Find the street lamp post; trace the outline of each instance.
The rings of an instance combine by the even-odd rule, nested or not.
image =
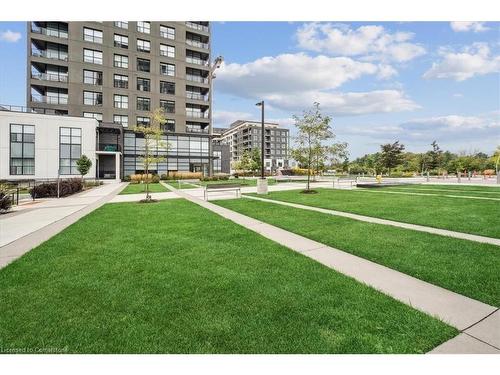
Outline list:
[[[213,149],[212,145],[213,131],[212,117],[213,107],[213,79],[216,79],[215,70],[218,69],[222,64],[223,60],[223,56],[218,56],[210,67],[209,78],[209,85],[210,89],[209,94],[210,103],[209,116],[209,170],[209,176],[213,176]]]
[[[267,180],[265,177],[264,163],[265,141],[264,136],[265,138],[265,123],[264,119],[265,107],[264,101],[259,102],[255,104],[261,107],[261,178],[257,180],[257,194],[268,194],[268,187]]]

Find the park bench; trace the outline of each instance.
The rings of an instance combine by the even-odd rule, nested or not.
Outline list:
[[[236,193],[236,197],[239,198],[241,197],[241,185],[239,184],[212,184],[205,186],[204,193],[204,200],[208,201],[208,193],[212,191],[235,191]]]

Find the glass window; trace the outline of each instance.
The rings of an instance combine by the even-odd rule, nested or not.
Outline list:
[[[165,94],[175,95],[175,83],[172,82],[160,81],[160,93]]]
[[[170,100],[160,100],[160,107],[164,109],[166,113],[175,113],[175,102]]]
[[[160,36],[164,38],[174,40],[175,38],[175,28],[160,25]]]
[[[87,112],[83,112],[83,117],[89,118],[93,118],[97,120],[98,122],[102,122],[103,117],[102,113]]]
[[[115,94],[114,97],[114,106],[115,108],[128,109],[128,96]]]
[[[149,53],[151,48],[150,42],[146,40],[138,39],[137,40],[137,49],[140,53],[141,52]]]
[[[114,74],[114,87],[117,88],[122,88],[127,89],[128,87],[128,76],[124,75],[116,74]]]
[[[83,101],[84,105],[102,105],[102,93],[99,92],[85,91],[83,93],[84,100]]]
[[[168,45],[160,44],[160,55],[172,58],[175,58],[175,47],[173,46]]]
[[[126,115],[116,115],[116,113],[113,117],[113,122],[116,124],[118,124],[124,127],[128,127],[128,116]]]
[[[88,49],[84,49],[84,62],[87,62],[102,65],[103,63],[103,53],[100,51]]]
[[[147,21],[138,21],[137,24],[137,31],[148,34],[150,34],[151,23]]]
[[[162,130],[165,131],[175,132],[175,120],[171,119],[167,119],[165,123],[161,125]],[[174,151],[173,146],[174,148],[174,146],[171,142],[170,143],[171,139],[169,139],[169,143],[171,147],[170,151]],[[175,141],[175,152],[177,147],[177,142]]]
[[[81,128],[68,128],[60,127],[59,154],[59,173],[62,175],[74,175],[79,174],[77,169],[76,162],[81,156]]]
[[[137,119],[137,125],[146,125],[146,126],[150,125],[150,118],[148,117],[138,116]]]
[[[102,85],[102,72],[89,70],[83,70],[83,83],[93,85]]]
[[[115,21],[114,23],[115,27],[121,28],[124,29],[128,29],[128,21]]]
[[[128,69],[128,56],[115,54],[114,57],[114,67],[123,68]]]
[[[35,127],[31,125],[10,124],[10,175],[35,175]]]
[[[150,60],[146,59],[142,59],[138,58],[137,61],[137,70],[139,71],[146,72],[150,72]]]
[[[137,90],[140,91],[149,92],[150,90],[150,80],[145,78],[137,78]]]
[[[138,97],[137,100],[137,110],[148,111],[150,110],[150,99],[148,98]]]
[[[102,44],[103,40],[103,32],[100,30],[93,29],[85,27],[84,30],[84,40],[90,42]]]
[[[163,75],[171,76],[175,76],[175,65],[173,64],[160,63],[160,73]]]
[[[117,47],[121,48],[128,49],[128,37],[123,35],[115,34],[114,35],[114,46]]]

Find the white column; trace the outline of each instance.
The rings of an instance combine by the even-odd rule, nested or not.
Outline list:
[[[121,181],[120,177],[121,173],[120,168],[120,160],[121,154],[117,152],[116,154],[115,152],[115,181],[119,182]]]

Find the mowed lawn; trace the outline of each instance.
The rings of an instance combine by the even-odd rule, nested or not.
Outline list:
[[[431,283],[494,306],[500,306],[500,247],[492,245],[447,237],[389,226],[364,222],[317,212],[248,199],[214,201],[214,203],[306,237],[386,266]]]
[[[134,194],[145,193],[146,189],[146,184],[135,184],[129,183],[120,193],[120,195],[127,194]],[[170,191],[160,183],[152,183],[150,184],[149,185],[149,191],[152,193],[161,192],[165,192]]]
[[[147,205],[136,203],[108,204],[98,209],[0,271],[0,342],[3,348],[64,348],[71,353],[418,353],[425,352],[456,335],[455,329],[375,290],[184,200],[171,200]]]
[[[270,192],[267,198],[358,214],[409,223],[492,237],[500,239],[500,201],[451,198],[447,197],[374,193],[366,189],[348,190],[317,188],[318,194],[304,194],[297,190]]]
[[[496,199],[500,201],[500,189],[489,187],[463,186],[444,186],[422,185],[404,185],[406,186],[386,187],[374,189],[363,189],[366,190],[383,192],[386,191],[391,191],[409,193],[418,193],[438,195],[449,195],[463,197],[463,196],[468,197],[491,198]]]

